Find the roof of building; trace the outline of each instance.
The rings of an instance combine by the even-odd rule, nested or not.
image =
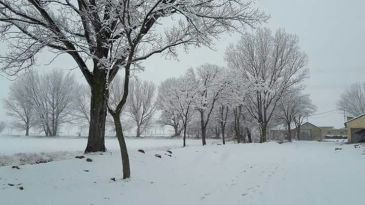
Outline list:
[[[306,122],[302,124],[302,126],[307,124],[308,125],[309,125],[318,129],[320,129],[320,128],[313,124],[308,122]]]
[[[365,112],[364,114],[358,116],[349,120],[346,122],[344,123],[346,124],[350,122],[358,119],[365,116]]]

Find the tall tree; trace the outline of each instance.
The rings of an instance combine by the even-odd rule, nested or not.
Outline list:
[[[108,98],[108,85],[113,79],[120,68],[126,69],[128,74],[131,65],[146,59],[155,54],[164,52],[169,54],[176,55],[176,47],[180,45],[189,46],[211,45],[214,39],[222,33],[236,29],[241,30],[247,25],[254,26],[268,19],[263,13],[254,8],[252,2],[245,3],[235,0],[195,0],[191,1],[179,0],[121,0],[113,1],[109,0],[91,1],[81,0],[76,1],[64,0],[20,0],[16,1],[0,0],[0,33],[7,44],[8,52],[2,56],[2,68],[12,75],[23,69],[33,66],[38,55],[44,50],[51,49],[57,56],[61,54],[68,54],[77,64],[90,86],[91,91],[90,121],[88,142],[85,152],[105,151],[104,137]],[[124,76],[129,78],[130,74]]]
[[[349,116],[356,117],[365,113],[365,83],[354,83],[342,93],[338,102],[337,101],[337,106],[339,110],[346,112]]]
[[[178,105],[175,98],[173,92],[172,94],[172,89],[177,89],[175,88],[178,81],[176,78],[170,78],[160,83],[160,84],[158,88],[158,94],[156,102],[157,108],[157,109],[161,111],[160,120],[159,120],[162,125],[167,125],[173,127],[174,131],[174,135],[172,136],[179,136],[182,130],[182,124],[181,117],[178,110]]]
[[[297,36],[287,33],[282,30],[278,30],[273,36],[269,29],[259,29],[254,33],[249,33],[245,34],[237,45],[228,48],[226,54],[226,58],[230,67],[237,70],[243,82],[248,82],[249,86],[249,91],[246,98],[247,102],[245,108],[248,112],[258,123],[260,130],[260,142],[266,142],[267,128],[279,101],[283,95],[289,88],[301,83],[306,76],[307,70],[304,68],[306,64],[306,56],[299,48]]]
[[[295,116],[297,116],[298,112],[300,112],[300,106],[299,108],[302,98],[301,100],[300,90],[296,89],[291,89],[279,100],[277,110],[277,116],[278,120],[282,121],[286,127],[287,129],[287,138],[290,143],[292,140],[292,130],[291,125],[293,124]]]
[[[189,69],[182,77],[176,79],[172,78],[165,81],[161,84],[157,102],[159,107],[165,112],[171,113],[181,120],[182,127],[183,133],[183,146],[186,147],[186,139],[188,126],[191,120],[194,113],[194,104],[197,94],[198,94],[196,77],[193,69]]]
[[[35,123],[35,114],[34,105],[27,91],[28,84],[30,80],[30,73],[24,73],[26,74],[20,77],[11,85],[9,94],[8,98],[4,100],[4,105],[8,116],[12,117],[15,121],[12,122],[12,124],[15,128],[20,129],[25,131],[25,135],[28,136],[30,129]]]
[[[198,75],[197,80],[198,84],[197,85],[198,93],[195,104],[195,109],[199,112],[202,138],[202,144],[206,146],[206,136],[208,124],[210,120],[215,106],[224,91],[227,82],[223,73],[223,68],[215,65],[210,64],[206,64],[197,68]]]

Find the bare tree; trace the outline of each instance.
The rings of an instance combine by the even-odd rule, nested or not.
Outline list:
[[[287,138],[290,143],[292,140],[292,132],[291,125],[293,124],[294,120],[294,119],[299,113],[301,111],[299,107],[302,99],[302,97],[300,94],[300,90],[298,89],[291,89],[279,100],[277,110],[277,118],[284,123],[287,129]]]
[[[16,1],[0,0],[0,29],[2,37],[8,44],[9,51],[3,57],[2,68],[9,73],[13,74],[23,69],[33,66],[37,55],[45,49],[50,49],[56,53],[55,55],[68,54],[76,63],[85,77],[91,89],[91,98],[89,136],[86,152],[105,151],[104,137],[108,98],[108,85],[113,79],[120,68],[130,69],[130,64],[134,64],[146,59],[155,54],[164,52],[175,55],[176,53],[175,47],[180,45],[189,46],[211,45],[213,40],[226,31],[243,29],[246,25],[254,26],[268,19],[263,13],[253,8],[253,3],[234,0],[195,0],[191,1],[179,0],[123,0],[113,1],[109,0],[91,1],[81,0],[77,1],[61,0],[20,0]],[[176,16],[175,20],[171,20],[173,16]],[[124,76],[129,78],[129,74]]]
[[[26,74],[20,77],[11,85],[9,95],[7,99],[4,102],[5,109],[7,110],[7,115],[11,117],[15,120],[12,124],[15,128],[20,129],[25,131],[25,135],[28,136],[30,129],[35,123],[35,119],[34,106],[27,92],[27,87],[30,80],[30,73],[24,73]]]
[[[230,68],[235,69],[243,82],[247,82],[249,91],[246,98],[247,102],[245,108],[248,112],[257,122],[260,128],[260,142],[266,142],[267,127],[280,99],[288,89],[300,83],[306,76],[307,70],[304,68],[306,64],[306,55],[299,49],[298,38],[294,35],[285,33],[283,30],[278,30],[273,36],[269,29],[259,29],[255,34],[248,33],[243,36],[241,40],[236,46],[232,46],[227,49],[226,56]]]
[[[298,96],[297,97],[295,103],[295,109],[293,117],[293,119],[296,129],[296,135],[298,140],[300,140],[301,126],[303,123],[305,118],[306,118],[313,114],[316,110],[316,106],[312,104],[312,102],[309,95],[306,95],[302,94]]]
[[[132,81],[129,88],[130,95],[128,98],[128,102],[127,106],[126,113],[132,118],[136,125],[136,137],[141,137],[141,135],[150,125],[153,116],[156,110],[156,104],[154,103],[155,97],[155,86],[152,82],[136,80]]]
[[[339,100],[337,104],[338,109],[345,112],[349,115],[353,117],[356,117],[365,113],[365,83],[354,83],[342,93]]]
[[[30,79],[25,90],[25,91],[31,100],[37,117],[37,123],[43,130],[46,136],[56,136],[62,124],[67,123],[71,121],[71,115],[76,92],[77,85],[75,80],[72,75],[68,74],[68,75],[63,74],[63,72],[57,70],[53,70],[50,72],[40,76],[37,72],[32,72],[30,75]]]

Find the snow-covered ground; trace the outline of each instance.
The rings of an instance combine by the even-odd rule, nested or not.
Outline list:
[[[181,148],[181,140],[154,140],[150,139],[128,140],[132,170],[132,178],[128,180],[121,180],[121,162],[119,153],[113,139],[107,139],[107,145],[111,151],[103,154],[85,155],[93,161],[88,163],[85,159],[76,159],[72,154],[80,153],[84,147],[85,140],[77,139],[14,139],[15,144],[10,138],[0,138],[0,152],[9,155],[19,152],[34,152],[35,147],[44,152],[52,152],[71,151],[65,159],[47,163],[29,165],[21,165],[18,170],[8,166],[0,166],[0,204],[15,205],[71,204],[84,205],[124,204],[131,205],[147,205],[156,204],[160,205],[199,204],[219,205],[223,204],[232,205],[240,204],[265,205],[317,205],[364,204],[363,193],[365,189],[365,163],[364,146],[357,147],[337,142],[298,142],[279,144],[274,142],[262,144],[241,144],[217,145],[217,141],[205,147],[199,146],[200,141],[189,140],[190,147]],[[145,154],[138,152],[139,147],[145,149]],[[172,158],[167,155],[168,148],[172,151]],[[160,154],[162,158],[155,157],[155,154]],[[42,144],[44,140],[43,146],[34,144]]]

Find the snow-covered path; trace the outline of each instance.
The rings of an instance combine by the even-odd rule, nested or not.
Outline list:
[[[0,167],[0,204],[28,205],[35,204],[64,204],[93,205],[116,204],[141,205],[157,204],[162,205],[197,204],[222,205],[248,204],[259,205],[294,205],[309,204],[313,205],[364,204],[362,194],[365,187],[365,155],[362,155],[364,147],[356,148],[352,145],[343,145],[331,142],[296,142],[281,144],[274,143],[256,144],[232,144],[223,146],[213,145],[204,147],[196,146],[184,148],[172,149],[172,157],[167,156],[166,148],[146,150],[146,155],[132,149],[130,153],[132,169],[132,179],[125,181],[119,180],[121,163],[118,152],[106,153],[102,155],[87,155],[94,161],[88,162],[83,159],[72,159],[36,165],[22,165],[19,170],[8,167]],[[160,154],[163,158],[156,158],[154,154]],[[337,146],[343,150],[334,151]],[[110,180],[117,176],[117,181]],[[21,185],[25,190],[18,190]]]

